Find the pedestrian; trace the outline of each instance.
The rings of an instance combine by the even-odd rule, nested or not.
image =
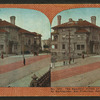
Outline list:
[[[26,62],[24,57],[23,63],[25,67]]]
[[[71,63],[72,59],[70,56],[69,61],[69,65]]]
[[[63,64],[64,66],[66,63],[64,59]]]
[[[66,65],[66,56],[64,51],[63,61],[63,65]]]
[[[82,58],[84,59],[84,54],[82,54]]]
[[[38,53],[37,51],[37,55],[38,57]]]
[[[3,59],[4,57],[2,52],[1,58]]]
[[[36,56],[36,52],[34,52],[34,56]]]

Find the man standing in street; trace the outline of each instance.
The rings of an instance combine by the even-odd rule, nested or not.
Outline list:
[[[3,53],[2,51],[1,58],[3,59],[4,58]]]
[[[26,62],[24,57],[23,63],[25,67]]]
[[[82,58],[84,59],[84,54],[82,54]]]

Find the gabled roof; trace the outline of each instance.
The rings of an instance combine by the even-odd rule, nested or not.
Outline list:
[[[99,28],[100,30],[100,27],[85,20],[83,21],[74,21],[65,23],[52,27],[52,29],[60,28],[71,27],[90,27]]]

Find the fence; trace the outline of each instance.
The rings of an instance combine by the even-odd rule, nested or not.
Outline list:
[[[33,79],[30,84],[30,87],[50,87],[51,85],[51,68],[49,71],[44,74],[44,75],[39,78],[34,74],[33,78],[32,76]]]

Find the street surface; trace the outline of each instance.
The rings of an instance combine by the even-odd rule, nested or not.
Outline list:
[[[91,56],[87,57],[84,59],[81,58],[75,59],[75,62],[72,62],[70,65],[68,64],[64,66],[63,67],[63,63],[62,62],[56,63],[56,64],[55,68],[52,69],[51,78],[52,81],[51,84],[52,87],[61,87],[72,86],[76,87],[74,86],[93,86],[93,83],[99,80],[100,80],[100,55],[95,55],[97,56]],[[95,87],[98,84],[94,84]],[[100,84],[100,81],[99,82]]]
[[[24,67],[23,62],[23,60],[22,55],[17,55],[15,56],[10,56],[3,59],[0,59],[0,87],[6,87],[11,85],[9,84],[14,84],[11,86],[16,87],[20,87],[18,86],[25,87],[23,86],[29,87],[30,82],[32,79],[31,80],[32,74],[33,76],[35,72],[35,75],[37,71],[39,75],[36,76],[40,77],[46,72],[44,71],[48,71],[50,66],[49,67],[50,63],[50,55],[41,55],[37,56],[29,55],[25,55],[26,60],[26,64]],[[28,79],[26,78],[23,80],[25,81],[21,81],[20,83],[16,82],[18,83],[15,82],[23,79],[21,78],[28,77],[29,76],[30,80],[29,81],[25,79]],[[27,84],[24,83],[27,82]]]

